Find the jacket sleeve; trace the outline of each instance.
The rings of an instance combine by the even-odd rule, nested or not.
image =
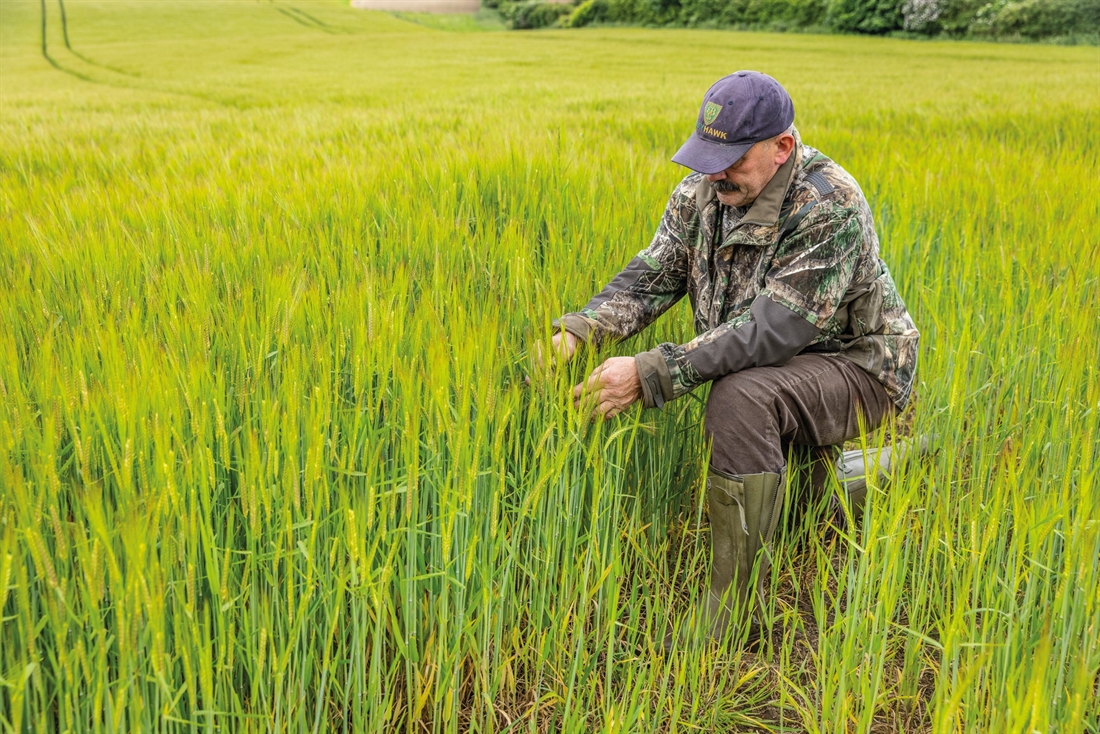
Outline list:
[[[861,252],[862,232],[858,214],[855,210],[825,202],[816,205],[794,231],[781,242],[765,279],[765,286],[748,308],[684,345],[662,344],[652,350],[635,355],[643,390],[643,404],[647,407],[659,407],[704,383],[747,368],[783,364],[814,342],[823,327],[837,309],[852,279]]]
[[[688,269],[688,243],[692,242],[698,223],[694,192],[697,185],[690,175],[674,190],[651,244],[631,260],[621,272],[580,311],[566,314],[552,323],[555,328],[570,332],[584,342],[596,345],[626,339],[642,330],[678,301],[686,293]]]

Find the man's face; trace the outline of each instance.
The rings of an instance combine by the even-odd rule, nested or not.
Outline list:
[[[785,133],[775,138],[757,143],[739,160],[735,164],[721,172],[707,175],[707,179],[711,182],[721,203],[729,206],[742,207],[750,205],[759,195],[781,166],[787,159],[793,150],[794,140],[790,134]]]

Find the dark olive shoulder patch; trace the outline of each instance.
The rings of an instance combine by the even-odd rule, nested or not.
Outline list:
[[[826,197],[835,190],[833,186],[823,174],[818,170],[813,170],[805,173],[805,180],[813,186],[818,192],[820,197]]]

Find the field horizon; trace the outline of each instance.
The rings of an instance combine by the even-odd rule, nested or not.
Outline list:
[[[1100,732],[1100,238],[1096,172],[1100,166],[1100,48],[615,27],[488,34],[471,22],[448,32],[332,0],[0,1],[0,731],[811,732]],[[603,358],[691,338],[689,309],[681,303],[643,334],[525,386],[535,343],[549,339],[551,319],[581,306],[648,242],[683,170],[668,160],[692,129],[701,95],[714,79],[743,67],[771,73],[792,93],[800,136],[851,172],[872,204],[884,258],[923,336],[915,398],[898,421],[856,443],[872,447],[890,435],[934,436],[934,452],[903,465],[847,529],[820,506],[787,508],[772,567],[764,644],[754,652],[735,639],[663,653],[660,642],[668,625],[690,628],[709,565],[701,391],[665,406],[593,425],[572,408],[571,386]]]

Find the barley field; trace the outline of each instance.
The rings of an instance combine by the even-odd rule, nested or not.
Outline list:
[[[522,33],[489,31],[493,23],[360,12],[331,0],[0,0],[0,732],[1100,732],[1100,189],[1100,51],[1095,48],[926,42],[851,37],[610,28]],[[558,314],[579,307],[648,242],[682,169],[667,160],[692,129],[702,92],[717,77],[741,67],[769,72],[792,92],[801,136],[852,172],[872,203],[886,259],[923,335],[916,400],[891,433],[932,436],[935,451],[900,468],[847,530],[819,506],[790,511],[775,550],[765,642],[754,652],[735,640],[662,651],[665,627],[686,624],[706,585],[709,552],[701,394],[594,425],[571,405],[571,386],[604,357],[690,338],[689,309],[680,304],[644,335],[552,374],[533,372],[530,356]]]

